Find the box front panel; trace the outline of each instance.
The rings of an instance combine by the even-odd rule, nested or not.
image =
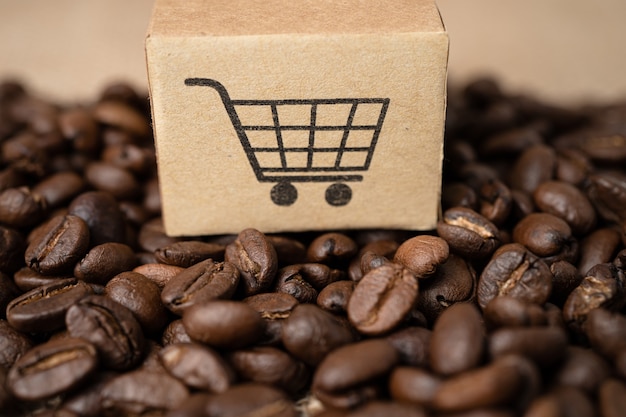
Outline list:
[[[374,35],[204,37],[149,39],[148,57],[165,225],[169,233],[186,235],[236,232],[247,226],[267,231],[385,227],[426,230],[435,226],[440,194],[447,38],[444,33]]]

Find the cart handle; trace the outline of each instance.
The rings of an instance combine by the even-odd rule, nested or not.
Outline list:
[[[212,79],[206,78],[188,78],[184,80],[186,86],[202,86],[211,87],[217,91],[224,104],[228,106],[232,103],[229,95],[224,85],[217,81]]]

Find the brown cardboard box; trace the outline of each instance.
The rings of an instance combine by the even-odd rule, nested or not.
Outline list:
[[[187,235],[232,233],[251,226],[267,232],[325,229],[372,228],[432,229],[436,223],[440,197],[448,44],[448,37],[433,0],[340,1],[332,0],[230,0],[194,1],[157,0],[146,42],[148,68],[165,228],[170,235]]]

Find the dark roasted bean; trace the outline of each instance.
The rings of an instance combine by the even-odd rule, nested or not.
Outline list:
[[[77,174],[71,171],[59,172],[38,183],[33,189],[33,193],[37,194],[44,198],[48,207],[52,208],[56,208],[66,203],[79,194],[86,186],[85,180]]]
[[[211,417],[227,417],[250,416],[255,415],[273,417],[297,417],[295,406],[284,392],[276,388],[264,384],[254,383],[244,383],[235,386],[223,393],[210,397],[204,409],[204,415]]]
[[[266,237],[274,247],[277,255],[279,265],[287,265],[303,263],[306,259],[306,246],[298,240],[286,236],[274,235],[268,235]]]
[[[418,292],[418,280],[410,270],[398,264],[391,263],[369,271],[356,285],[348,302],[347,311],[349,320],[359,332],[369,335],[379,335],[388,332],[397,326],[416,304]]]
[[[571,292],[581,283],[583,276],[576,267],[567,261],[562,260],[554,262],[550,266],[550,270],[553,276],[552,285],[552,290],[550,298],[552,301],[559,305],[563,305],[563,304]]]
[[[143,224],[139,232],[138,239],[138,243],[142,249],[148,252],[154,252],[160,248],[164,247],[182,240],[181,238],[173,237],[166,235],[163,223],[161,218],[154,218]]]
[[[442,382],[441,378],[421,368],[399,366],[394,369],[389,378],[389,390],[392,398],[399,401],[408,402],[422,406],[430,407],[433,399]]]
[[[326,264],[332,266],[339,266],[348,262],[358,252],[358,247],[355,241],[346,235],[341,233],[326,233],[319,236],[312,241],[307,250],[307,258],[309,262],[320,263]]]
[[[589,176],[586,191],[601,217],[607,220],[615,222],[626,219],[626,175],[612,172],[613,173],[600,173]]]
[[[184,271],[185,269],[177,266],[155,263],[147,263],[134,268],[132,272],[140,273],[153,282],[162,290],[168,282],[175,276]]]
[[[575,242],[571,234],[571,229],[565,221],[553,215],[546,213],[533,213],[523,218],[515,227],[513,231],[513,240],[523,245],[536,255],[542,257],[553,257],[565,253],[567,257],[564,259],[570,261],[574,261],[573,257],[569,253]]]
[[[39,400],[48,398],[77,386],[95,370],[98,362],[96,350],[90,343],[78,338],[61,338],[37,346],[29,351],[23,356],[17,360],[10,370],[7,379],[8,387],[15,396],[24,400]]]
[[[483,310],[484,318],[486,324],[489,328],[493,329],[501,327],[520,327],[542,325],[547,324],[546,314],[541,307],[535,304],[529,304],[507,295],[494,297]]]
[[[556,216],[567,222],[575,235],[585,235],[594,227],[596,220],[596,216],[594,208],[588,198],[583,192],[574,186],[565,182],[555,181],[546,181],[538,186],[533,194],[534,201],[537,208],[543,212],[551,214]]]
[[[26,242],[21,234],[15,230],[4,226],[0,226],[0,272],[8,273],[12,273],[19,269],[24,263],[22,255],[26,246]]]
[[[481,215],[470,209],[462,207],[457,207],[446,210],[441,221],[437,223],[437,233],[450,245],[450,250],[462,256],[472,258],[482,258],[490,256],[501,244],[498,230],[494,224]]]
[[[196,241],[185,241],[181,242],[176,242],[164,247],[160,248],[155,251],[155,256],[158,262],[171,265],[179,266],[185,268],[189,267],[207,259],[212,259],[216,261],[223,261],[225,247],[219,244]]]
[[[427,367],[429,361],[430,341],[432,332],[424,327],[419,327],[411,326],[395,332],[386,337],[387,339],[398,352],[400,361],[402,364],[420,367]]]
[[[562,329],[555,327],[548,327],[537,326],[533,327],[501,328],[490,334],[488,338],[488,346],[489,354],[494,358],[509,354],[515,354],[527,357],[542,366],[550,366],[555,364],[563,359],[563,354],[568,342],[567,334]]]
[[[0,368],[8,369],[22,356],[32,347],[33,343],[28,336],[19,332],[9,325],[7,321],[0,319]]]
[[[292,266],[285,267],[278,271],[275,287],[275,292],[285,293],[290,295],[297,299],[301,303],[313,303],[317,299],[318,293],[316,289],[307,281],[302,271],[301,265],[290,265]]]
[[[513,206],[513,200],[510,189],[500,180],[491,180],[481,186],[479,195],[480,201],[480,214],[495,225],[501,226],[508,218]]]
[[[585,274],[594,266],[601,263],[607,263],[613,260],[615,254],[620,245],[620,234],[615,228],[602,228],[591,233],[581,242],[580,249],[580,258],[578,262],[578,269],[581,274]]]
[[[599,355],[591,350],[576,346],[568,346],[564,360],[557,372],[555,376],[555,380],[559,385],[570,386],[581,389],[592,395],[603,381],[610,376],[611,370],[608,363]]]
[[[587,318],[584,324],[584,330],[593,348],[607,357],[612,359],[620,352],[626,349],[626,317],[618,313],[612,313],[603,308],[595,308],[588,313]]]
[[[217,299],[229,299],[234,293],[239,282],[239,272],[235,265],[228,262],[215,262],[210,258],[184,270],[168,281],[161,291],[161,299],[164,305],[171,311],[179,315],[183,314],[185,310],[195,304]]]
[[[132,248],[122,243],[108,242],[91,248],[85,256],[74,268],[74,276],[87,282],[104,285],[112,278],[118,274],[133,269],[136,265],[136,259]]]
[[[445,262],[449,255],[449,247],[446,241],[439,237],[427,235],[420,235],[407,240],[398,247],[394,256],[394,261],[404,266],[415,274],[416,278],[424,278],[434,274],[438,266]]]
[[[599,390],[599,404],[602,417],[620,417],[626,409],[626,386],[623,381],[612,378],[603,382]]]
[[[43,275],[27,267],[23,267],[13,274],[13,280],[15,284],[23,293],[34,289],[38,287],[62,280],[72,278],[74,278],[68,274],[58,275]]]
[[[242,293],[246,296],[254,295],[269,288],[274,280],[277,270],[277,265],[278,261],[276,252],[273,246],[263,233],[255,229],[246,229],[239,233],[237,239],[226,247],[225,256],[225,260],[233,264],[239,269],[241,276],[240,286]]]
[[[97,417],[103,414],[100,392],[105,385],[117,375],[113,372],[99,372],[93,376],[81,387],[67,398],[64,399],[61,410],[68,410],[75,413],[79,416],[92,417]]]
[[[112,370],[126,370],[137,364],[142,359],[144,351],[144,337],[140,326],[130,310],[115,301],[100,295],[84,297],[68,309],[65,318],[66,327],[70,336],[84,339],[92,343],[96,348],[103,364]]]
[[[83,297],[92,293],[92,288],[87,284],[74,278],[70,278],[39,287],[25,293],[11,301],[7,307],[7,320],[15,329],[25,332],[49,332],[63,328],[66,311]]]
[[[344,280],[331,283],[319,292],[316,302],[318,306],[332,313],[341,314],[345,314],[347,311],[347,306],[355,287],[356,283],[352,281]]]
[[[79,217],[71,215],[65,216],[56,216],[35,231],[30,238],[30,242],[25,253],[26,264],[32,269],[43,274],[58,274],[72,271],[75,265],[87,252],[89,246],[90,234],[86,223]]]
[[[557,161],[555,150],[544,144],[538,144],[527,148],[518,158],[510,173],[510,184],[512,189],[519,189],[532,194],[539,185],[544,182],[553,179]]]
[[[46,202],[43,196],[30,190],[24,186],[17,188],[10,188],[0,192],[0,223],[4,224],[10,227],[20,228],[32,226],[38,223],[44,217],[46,208]]]
[[[69,205],[69,214],[79,217],[85,221],[89,229],[90,235],[90,246],[94,246],[108,242],[124,242],[126,233],[124,218],[118,204],[113,196],[107,192],[99,191],[88,191],[76,197]]]

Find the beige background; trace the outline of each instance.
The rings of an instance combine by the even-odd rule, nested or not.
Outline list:
[[[490,73],[497,75],[508,88],[527,90],[550,100],[569,103],[573,101],[613,99],[626,96],[626,78],[623,74],[626,66],[626,2],[622,0],[439,0],[438,3],[451,38],[450,79],[457,84],[477,74]],[[122,78],[141,88],[147,87],[143,43],[153,0],[0,0],[0,78],[11,76],[21,77],[34,92],[54,98],[72,101],[90,99],[109,81]]]

